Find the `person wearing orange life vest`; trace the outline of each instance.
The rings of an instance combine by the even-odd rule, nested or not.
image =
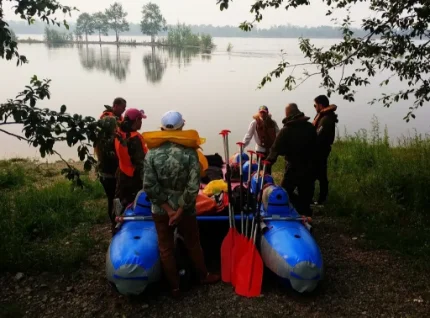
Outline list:
[[[147,118],[143,110],[131,108],[126,111],[124,118],[117,131],[115,141],[115,149],[119,162],[119,167],[116,174],[117,180],[114,207],[115,213],[118,215],[122,213],[123,209],[133,202],[137,194],[143,187],[143,169],[145,157],[147,150],[143,137],[138,131],[141,129],[143,119]]]
[[[253,116],[253,120],[250,124],[248,130],[243,139],[244,147],[245,148],[249,145],[250,141],[254,138],[256,144],[255,148],[255,152],[263,154],[263,160],[269,155],[270,149],[274,143],[276,137],[280,130],[276,122],[272,118],[272,116],[269,112],[268,107],[263,105],[259,107],[259,110],[257,114]],[[269,165],[266,169],[267,174],[271,174],[271,167]]]
[[[108,215],[113,227],[115,224],[115,218],[113,212],[113,203],[115,195],[116,183],[116,179],[115,175],[118,167],[118,159],[115,152],[114,142],[115,132],[119,122],[123,121],[123,114],[126,108],[126,99],[118,97],[113,100],[113,106],[105,106],[105,109],[100,116],[100,120],[101,126],[106,128],[105,134],[95,143],[94,148],[96,156],[98,161],[97,168],[99,179],[105,191],[108,201]]]

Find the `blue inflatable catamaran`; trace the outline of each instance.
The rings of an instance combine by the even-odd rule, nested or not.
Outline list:
[[[274,273],[288,286],[300,293],[311,292],[316,288],[323,275],[323,261],[320,249],[311,232],[311,228],[306,219],[298,214],[289,201],[288,195],[282,187],[275,185],[270,175],[266,175],[261,207],[258,221],[260,230],[256,242],[265,267]],[[150,284],[158,282],[161,278],[161,268],[156,229],[151,217],[151,204],[145,193],[141,191],[137,196],[133,205],[128,207],[122,216],[118,217],[121,227],[112,240],[106,255],[106,271],[108,280],[113,284],[120,293],[126,295],[137,295],[142,293]],[[198,222],[216,222],[223,221],[228,222],[229,217],[216,212],[214,215],[197,215]],[[258,175],[254,173],[251,184],[251,192],[257,191]],[[234,216],[237,223],[241,220],[240,211],[236,211]],[[249,162],[243,164],[244,172],[249,168]],[[255,171],[256,167],[252,165],[251,169]],[[249,221],[254,217],[251,214]],[[213,252],[219,253],[219,249]]]

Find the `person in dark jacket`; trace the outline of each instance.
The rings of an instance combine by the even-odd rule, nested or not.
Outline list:
[[[325,95],[320,95],[315,98],[314,102],[314,106],[317,112],[313,122],[317,132],[317,144],[315,156],[315,163],[314,170],[315,168],[314,185],[317,180],[319,181],[320,191],[318,201],[314,204],[322,204],[326,201],[328,194],[328,178],[327,173],[328,159],[331,152],[331,147],[335,139],[335,133],[336,123],[338,123],[338,117],[336,113],[337,105],[330,105],[329,100]]]
[[[317,137],[315,128],[309,121],[310,118],[305,116],[294,102],[286,106],[286,117],[283,121],[284,126],[280,131],[271,149],[267,160],[274,164],[279,156],[284,156],[286,162],[284,175],[281,186],[288,192],[291,202],[300,214],[311,216],[312,212],[310,206],[312,202],[313,188],[313,159]],[[294,194],[297,187],[298,195]]]
[[[100,122],[105,131],[105,132],[100,138],[94,146],[96,156],[98,161],[97,168],[99,179],[105,191],[108,201],[108,215],[113,227],[115,224],[115,218],[113,212],[113,202],[115,195],[116,183],[117,181],[115,175],[118,168],[118,159],[115,152],[114,141],[115,132],[119,124],[123,119],[122,115],[126,108],[126,99],[118,97],[113,100],[113,106],[106,106],[100,117]]]

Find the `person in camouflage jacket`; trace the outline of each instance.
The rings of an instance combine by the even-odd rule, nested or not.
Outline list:
[[[196,150],[168,141],[160,146],[149,150],[145,158],[144,171],[144,190],[152,204],[152,213],[158,236],[159,251],[163,269],[172,289],[172,296],[177,298],[180,294],[179,287],[179,278],[174,253],[174,230],[176,226],[183,238],[190,257],[200,274],[201,283],[215,283],[221,278],[217,275],[209,273],[206,267],[199,237],[199,230],[196,217],[195,206],[200,184],[200,168],[198,156]],[[166,112],[162,119],[162,130],[182,130],[185,123],[180,112]]]

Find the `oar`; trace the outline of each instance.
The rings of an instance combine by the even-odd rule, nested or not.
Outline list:
[[[261,162],[263,155],[264,154],[258,153],[257,152],[258,162],[257,160],[258,166],[256,174],[257,178],[256,185],[255,193],[253,194],[254,196],[254,200],[252,203],[253,208],[252,211],[254,215],[255,216],[256,215],[256,211],[258,196],[257,197],[258,194],[260,178]],[[252,230],[254,226],[255,221],[255,217],[252,219],[251,230],[251,237],[252,235]]]
[[[231,282],[232,264],[232,254],[235,243],[236,234],[234,227],[234,216],[232,216],[231,199],[231,172],[229,164],[228,149],[228,130],[224,130],[220,133],[223,137],[226,167],[227,169],[226,177],[228,186],[229,212],[229,230],[221,245],[221,277],[223,281],[227,283]]]
[[[255,245],[258,228],[258,222],[254,222],[254,219],[259,217],[260,209],[261,209],[262,193],[260,194],[257,211],[252,223],[256,226],[252,227],[253,231],[252,239],[249,244],[250,247],[239,262],[238,266],[241,270],[237,272],[236,285],[235,292],[241,296],[250,297],[260,296],[261,292],[264,265],[261,257]],[[263,161],[263,176],[265,173],[268,161]],[[260,189],[262,189],[264,181],[264,177],[263,177],[261,181]],[[260,164],[261,160],[259,160]]]
[[[246,250],[247,240],[244,234],[243,208],[243,170],[242,163],[243,151],[243,147],[244,143],[238,141],[237,145],[239,145],[240,151],[239,163],[240,179],[240,197],[241,229],[241,234],[236,237],[235,245],[233,251],[233,262],[232,260],[233,272],[231,278],[231,282],[233,286],[235,286],[236,280],[236,275],[235,273],[237,269],[237,264],[240,259],[243,255]]]
[[[249,162],[250,164],[248,170],[247,192],[247,211],[245,229],[245,236],[247,239],[248,233],[249,224],[248,226],[249,219],[249,214],[251,211],[251,191],[250,193],[251,187],[252,165],[253,163],[253,156],[255,153],[255,151],[249,150],[248,149],[249,156],[250,154]]]

